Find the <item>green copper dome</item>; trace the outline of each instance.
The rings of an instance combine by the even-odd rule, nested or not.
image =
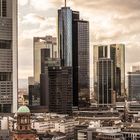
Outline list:
[[[26,106],[22,106],[18,109],[17,113],[30,113],[30,111],[28,107]]]

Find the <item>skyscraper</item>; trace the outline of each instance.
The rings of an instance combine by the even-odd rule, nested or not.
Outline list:
[[[123,44],[111,44],[110,47],[110,57],[113,61],[114,65],[113,63],[114,67],[113,65],[114,69],[113,67],[114,71],[114,75],[115,83],[114,90],[116,91],[117,95],[123,96],[125,93],[125,45]]]
[[[94,89],[95,95],[94,95],[97,100],[97,87],[98,89],[97,84],[98,80],[97,75],[97,71],[98,71],[97,67],[97,63],[100,58],[108,58],[108,46],[106,45],[94,45],[93,50],[93,58],[94,72]]]
[[[103,106],[106,105],[112,105],[112,101],[113,85],[113,61],[111,59],[107,58],[99,58],[98,62],[97,63],[97,89],[98,93],[97,98],[98,104]]]
[[[73,19],[73,55],[73,102],[74,106],[81,106],[81,105],[85,106],[85,104],[89,103],[90,96],[89,85],[90,80],[89,79],[89,22],[87,21],[81,20],[74,18],[76,19]],[[73,12],[75,16],[77,14]],[[79,97],[79,102],[78,100]]]
[[[73,104],[74,106],[78,106],[79,98],[81,94],[81,99],[88,100],[88,101],[85,102],[89,102],[89,95],[90,95],[89,90],[89,23],[88,21],[80,20],[79,17],[79,12],[77,11],[73,11],[68,7],[63,7],[59,10],[58,11],[58,40],[60,56],[61,62],[61,66],[67,66],[72,67],[73,71]],[[84,98],[82,97],[84,94]]]
[[[48,69],[45,74],[41,74],[41,83],[40,81],[41,89],[41,105],[44,106],[48,106],[49,111],[52,112],[60,113],[65,114],[69,113],[68,114],[72,112],[72,68],[70,67],[48,67]]]
[[[60,66],[60,59],[58,58],[51,58],[50,55],[50,49],[46,48],[42,49],[41,50],[41,73],[45,73],[47,68],[50,67],[56,66]]]
[[[127,99],[131,100],[129,101],[136,100],[140,101],[140,71],[135,71],[131,72],[128,72],[128,96],[129,98]]]
[[[110,45],[95,45],[94,48],[94,87],[95,95],[97,95],[97,63],[98,59],[103,57],[110,58],[113,62],[113,88],[117,95],[122,96],[120,95],[124,95],[125,91],[125,45],[123,44],[112,44]]]
[[[18,79],[18,55],[18,50],[17,45],[18,47],[17,38],[17,33],[18,35],[17,26],[18,28],[17,19],[17,0],[0,0],[0,112],[5,112],[3,113],[10,112],[16,112],[17,110],[17,99]]]
[[[72,10],[68,7],[62,7],[62,8],[58,10],[58,43],[59,51],[59,55],[61,59],[61,65],[64,66],[72,66]]]
[[[49,36],[45,36],[47,37],[34,37],[34,41],[33,45],[34,51],[33,56],[34,54],[34,74],[35,82],[38,82],[38,84],[40,80],[41,68],[41,49],[46,48],[50,51],[48,55],[49,55],[50,58],[57,58],[58,56],[58,52],[57,48],[56,44],[57,46],[57,41],[55,37]]]

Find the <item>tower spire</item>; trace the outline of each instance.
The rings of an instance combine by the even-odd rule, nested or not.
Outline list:
[[[67,0],[65,0],[65,7],[67,7]]]

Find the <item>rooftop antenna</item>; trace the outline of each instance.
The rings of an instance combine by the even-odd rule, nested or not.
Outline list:
[[[65,0],[65,7],[67,7],[67,0]]]

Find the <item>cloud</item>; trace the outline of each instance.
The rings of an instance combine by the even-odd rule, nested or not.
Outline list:
[[[24,6],[28,4],[29,0],[20,0],[18,1],[20,6]]]
[[[89,20],[90,24],[90,33],[91,47],[96,43],[122,43],[122,42],[126,44],[126,72],[131,64],[132,66],[136,62],[140,61],[139,53],[140,51],[140,40],[139,42],[140,34],[140,27],[139,29],[140,21],[140,0],[74,0],[67,3],[73,8],[71,9],[80,11],[80,15],[82,19]],[[27,49],[27,45],[30,49],[30,53],[33,53],[31,47],[32,49],[32,38],[35,36],[41,36],[50,35],[57,36],[57,10],[65,3],[60,0],[29,0],[31,1],[24,0],[20,0],[20,4],[19,9],[20,11],[19,36],[20,47],[25,49],[21,50],[25,53],[25,56],[27,52],[23,50]],[[24,64],[26,68],[25,74],[23,73],[21,74],[27,75],[31,68],[29,65],[31,65],[32,60],[31,56],[27,58],[31,61],[27,67],[23,60],[19,61],[21,68],[22,66],[22,72],[24,68],[23,65]]]
[[[54,8],[56,3],[55,2],[57,1],[53,0],[30,0],[30,4],[35,10],[42,11],[46,11],[47,9]]]

